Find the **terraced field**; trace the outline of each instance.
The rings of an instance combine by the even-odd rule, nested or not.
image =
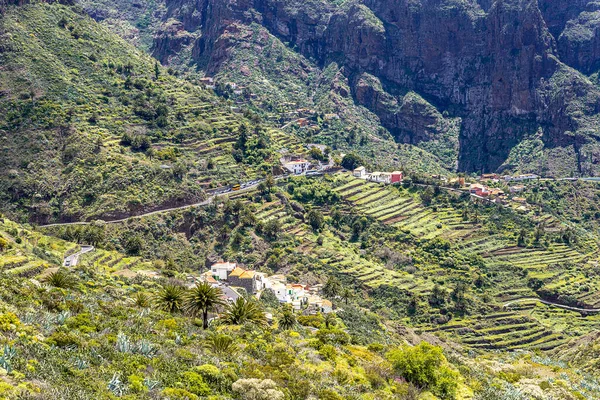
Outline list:
[[[563,344],[569,336],[563,333],[556,332],[542,324],[536,319],[523,313],[515,312],[501,312],[480,317],[465,319],[456,319],[447,324],[437,327],[423,329],[424,331],[457,338],[466,345],[474,349],[497,350],[512,350],[529,349],[549,350]]]
[[[462,221],[461,213],[451,208],[443,208],[425,207],[418,198],[392,187],[355,178],[347,174],[343,175],[339,174],[338,179],[343,183],[336,190],[344,199],[352,204],[360,211],[372,217],[385,224],[393,226],[423,238],[444,237],[457,239],[470,234],[473,230],[473,225]]]
[[[0,257],[0,273],[11,274],[26,277],[37,277],[50,268],[57,268],[61,266],[65,256],[81,250],[79,245],[53,237],[43,235],[39,232],[25,229],[11,221],[0,219],[0,235],[10,241],[12,248],[4,252]],[[145,262],[138,257],[128,257],[118,252],[96,249],[92,252],[85,254],[79,258],[79,264],[87,264],[111,272],[126,269],[152,268],[151,263]]]

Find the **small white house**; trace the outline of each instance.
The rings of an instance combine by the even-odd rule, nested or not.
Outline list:
[[[522,175],[512,176],[508,176],[508,175],[504,177],[505,181],[509,182],[510,181],[520,181],[531,180],[540,178],[538,175],[534,174],[520,174]]]
[[[303,159],[300,160],[292,161],[291,161],[284,164],[284,168],[286,168],[286,169],[294,174],[299,175],[305,172],[309,169],[311,163]]]
[[[236,263],[223,262],[219,262],[211,265],[211,271],[212,275],[215,279],[222,280],[227,280],[228,274],[232,271],[237,267]]]
[[[365,179],[367,174],[366,170],[364,166],[359,166],[359,167],[353,170],[353,176],[358,178]]]
[[[387,172],[372,172],[374,173],[370,174],[369,180],[379,183],[384,183],[388,184],[391,183],[392,174]]]

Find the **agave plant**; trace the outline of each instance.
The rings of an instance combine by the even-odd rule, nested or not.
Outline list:
[[[127,336],[121,332],[119,332],[117,336],[117,340],[116,345],[117,350],[122,353],[127,353],[131,351],[132,350],[132,346],[131,342]]]
[[[263,326],[267,324],[267,320],[264,311],[258,302],[254,300],[247,300],[240,296],[236,301],[229,305],[223,317],[222,318],[225,323],[233,325],[241,325],[245,323],[251,323]]]
[[[158,290],[160,291],[153,296],[153,301],[156,307],[161,310],[171,313],[175,313],[181,311],[183,304],[184,296],[185,292],[183,288],[178,285],[169,284]]]
[[[209,312],[214,311],[219,305],[224,305],[224,301],[222,299],[222,293],[221,289],[212,286],[206,282],[204,282],[199,284],[189,292],[185,299],[184,306],[184,310],[193,316],[202,315],[203,321],[203,329],[208,329],[208,316]]]
[[[120,377],[118,373],[114,373],[113,377],[112,378],[109,382],[108,384],[108,388],[115,396],[119,397],[123,395],[124,393],[125,387],[124,383],[120,380]]]
[[[74,276],[64,269],[60,269],[50,274],[43,279],[43,282],[51,286],[59,288],[68,289],[73,288],[76,284],[76,280]]]
[[[153,390],[159,386],[160,382],[155,380],[151,380],[150,378],[146,377],[143,382],[146,387],[149,390],[147,391],[151,391]]]
[[[137,343],[134,349],[134,352],[145,356],[150,357],[154,356],[157,352],[158,350],[157,348],[153,346],[151,342],[145,339],[142,339],[141,341]]]

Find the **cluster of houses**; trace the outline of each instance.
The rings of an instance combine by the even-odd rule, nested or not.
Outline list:
[[[212,265],[209,271],[203,274],[202,279],[212,285],[219,286],[224,284],[229,287],[242,288],[249,294],[259,297],[267,290],[271,290],[279,301],[280,303],[291,305],[293,309],[298,311],[302,310],[306,313],[328,313],[332,312],[332,304],[329,300],[323,299],[318,294],[320,289],[319,285],[311,287],[302,284],[294,283],[287,283],[287,278],[283,275],[277,275],[267,276],[267,274],[258,272],[253,270],[247,270],[239,266],[235,263],[225,262],[221,261]]]
[[[389,184],[398,183],[402,182],[403,178],[403,174],[401,171],[387,172],[373,172],[369,173],[364,166],[360,166],[353,170],[353,176],[361,179],[365,179],[373,182]]]
[[[478,183],[472,183],[468,189],[472,199],[485,199],[500,204],[506,204],[508,198],[506,193],[502,190],[498,188],[491,188],[485,185]],[[509,186],[509,190],[511,194],[515,195],[524,191],[526,186],[520,185]],[[511,200],[524,206],[527,202],[526,198],[517,196],[513,196]]]

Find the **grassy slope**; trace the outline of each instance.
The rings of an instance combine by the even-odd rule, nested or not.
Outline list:
[[[576,314],[529,303],[519,304],[510,310],[504,310],[502,305],[514,299],[538,296],[529,285],[531,279],[539,279],[545,291],[559,296],[559,301],[577,303],[590,307],[597,304],[597,273],[592,263],[597,262],[597,239],[581,229],[575,242],[565,243],[562,238],[566,225],[547,214],[532,210],[527,214],[494,206],[476,206],[455,196],[437,195],[429,206],[422,203],[423,189],[414,187],[410,189],[387,188],[340,174],[322,181],[295,179],[283,185],[284,192],[266,199],[257,194],[241,197],[238,205],[234,202],[135,221],[126,225],[113,225],[106,227],[104,244],[125,250],[129,236],[139,235],[145,244],[140,253],[164,259],[166,263],[182,269],[195,269],[207,260],[230,259],[267,272],[284,272],[294,279],[309,283],[324,282],[332,273],[359,293],[360,303],[388,319],[399,320],[427,331],[446,335],[476,349],[553,348],[590,331],[598,320],[597,315],[579,319]],[[266,238],[253,223],[240,223],[240,207],[253,215],[263,224],[279,220],[280,234],[276,240]],[[316,234],[307,224],[307,211],[313,207],[329,218],[322,232]],[[450,294],[461,282],[466,285],[467,308],[459,310]],[[441,306],[431,306],[430,301],[435,284],[445,293]],[[55,229],[50,231],[63,237],[81,237],[85,231]],[[411,312],[406,304],[415,297],[418,312]],[[356,223],[366,226],[358,236],[352,234]],[[543,223],[541,238],[536,242],[534,232]],[[525,243],[518,247],[518,236],[524,228]],[[489,329],[499,325],[508,325],[507,331]],[[578,290],[584,281],[588,290]],[[474,325],[475,329],[462,329]]]
[[[143,208],[200,199],[206,186],[255,176],[261,168],[270,171],[269,163],[277,158],[250,166],[237,164],[231,154],[231,146],[235,139],[235,129],[244,118],[231,112],[228,104],[212,94],[171,76],[161,69],[159,79],[154,76],[155,61],[88,17],[74,13],[72,8],[57,5],[38,4],[9,9],[2,19],[3,29],[0,80],[3,95],[0,122],[3,141],[0,157],[4,168],[0,171],[3,207],[33,211],[39,219],[85,217],[136,212]],[[153,153],[147,154],[119,144],[124,133],[137,138],[147,137],[152,143]],[[211,170],[206,169],[209,159],[214,166]]]
[[[0,332],[4,354],[13,354],[6,365],[9,373],[0,373],[0,395],[4,398],[60,399],[117,398],[119,393],[129,399],[172,398],[196,399],[195,395],[211,395],[213,399],[231,399],[233,382],[247,378],[272,379],[280,390],[292,398],[301,399],[313,395],[364,400],[409,398],[402,395],[406,388],[384,354],[406,340],[414,344],[423,339],[443,346],[454,368],[460,371],[456,399],[471,399],[474,391],[484,394],[493,391],[501,396],[538,393],[542,384],[546,394],[560,398],[596,398],[598,385],[593,377],[577,373],[552,358],[532,354],[514,355],[500,353],[465,356],[459,346],[438,339],[426,333],[420,337],[363,309],[351,298],[349,306],[338,300],[337,327],[351,335],[356,345],[333,341],[326,347],[313,331],[301,326],[285,332],[278,329],[277,324],[265,329],[218,325],[205,333],[192,318],[176,313],[172,315],[142,304],[139,299],[154,293],[167,281],[163,278],[151,279],[143,271],[152,271],[156,265],[112,251],[97,250],[82,257],[80,264],[67,272],[75,280],[71,289],[36,284],[59,266],[63,253],[77,250],[76,244],[40,234],[28,227],[0,218],[0,237],[8,241],[9,247],[0,253]],[[232,337],[236,351],[217,352],[210,338],[214,332]],[[14,263],[16,256],[41,261],[43,268],[24,270]],[[184,282],[188,273],[176,274],[169,282]],[[278,320],[282,309],[268,308]],[[205,367],[198,369],[199,365],[212,365],[211,372]],[[258,214],[267,215],[267,206]],[[317,316],[316,326],[324,322]],[[378,344],[366,347],[365,341]]]

